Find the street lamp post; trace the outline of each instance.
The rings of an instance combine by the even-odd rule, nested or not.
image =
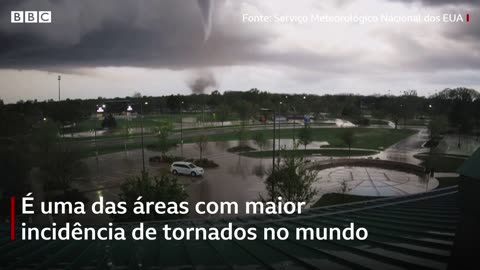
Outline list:
[[[273,127],[272,132],[273,137],[272,142],[272,177],[274,177],[275,167],[275,160],[276,156],[275,149],[276,148],[275,144],[276,138],[275,139],[276,125],[276,114],[275,110],[267,109],[268,108],[264,108],[260,110],[265,112],[269,111],[272,111],[273,121]],[[275,179],[273,179],[272,186],[272,199],[275,200]]]
[[[296,136],[295,132],[296,130],[296,118],[295,120],[296,112],[294,107],[294,112],[293,127],[293,144],[295,144],[296,139],[295,135]]]
[[[275,192],[275,159],[276,155],[275,150],[275,142],[276,124],[276,113],[274,109],[273,112],[273,130],[272,149],[272,190],[272,198],[275,202],[276,199]]]
[[[59,74],[58,79],[58,101],[62,100],[61,99],[61,90],[60,85],[61,81],[61,77]]]
[[[141,139],[142,157],[142,172],[145,172],[145,161],[144,144],[144,128],[143,117],[144,119],[143,110],[143,105],[148,105],[148,102],[142,102],[140,103],[141,115]]]
[[[293,142],[295,148],[296,138],[296,115],[297,113],[295,104],[294,102],[293,109],[294,113],[293,122]],[[305,95],[303,98],[305,99]]]
[[[280,119],[278,119],[279,123],[278,121],[278,148],[280,151],[281,145],[280,138],[281,126]],[[279,117],[281,113],[281,107],[283,103],[281,100],[279,103]],[[279,150],[279,154],[280,156],[280,152]],[[275,120],[274,123],[275,125]]]
[[[96,114],[95,116],[94,133],[94,138],[95,152],[97,171],[97,175],[99,172],[99,163],[98,150],[97,139],[97,135],[96,128],[97,130],[98,118]],[[96,112],[98,113],[102,113],[103,115],[104,111],[105,105],[98,107],[100,106],[96,105]]]
[[[400,104],[401,109],[401,113],[403,117],[404,123],[404,130],[406,126],[406,114],[404,106],[404,104]]]
[[[127,158],[128,156],[128,151],[127,146],[129,135],[129,115],[133,109],[130,104],[129,106],[128,104],[126,111],[127,111],[126,114],[126,127],[125,144],[125,152]]]
[[[181,100],[180,114],[181,118],[180,125],[180,131],[181,135],[180,133],[181,141],[180,139],[181,145],[181,155],[183,158],[183,106],[184,102],[182,101]]]

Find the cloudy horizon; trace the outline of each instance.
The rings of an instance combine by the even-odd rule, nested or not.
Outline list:
[[[214,82],[208,90],[245,90],[256,88],[271,92],[320,94],[346,93],[363,94],[398,94],[401,90],[416,89],[420,95],[428,95],[445,88],[459,87],[480,88],[480,26],[480,6],[477,1],[389,0],[295,1],[237,1],[221,0],[157,1],[109,0],[101,1],[8,0],[0,2],[0,98],[9,103],[21,100],[37,100],[57,99],[57,76],[62,75],[62,98],[125,97],[137,92],[150,96],[177,94],[189,94],[192,78],[201,74],[212,74]],[[374,15],[387,14],[399,16],[437,14],[444,13],[471,14],[471,23],[332,24],[296,23],[250,23],[242,20],[244,14],[268,16],[278,15],[293,16],[307,16],[311,14],[340,15]],[[52,10],[52,24],[10,24],[11,10]]]

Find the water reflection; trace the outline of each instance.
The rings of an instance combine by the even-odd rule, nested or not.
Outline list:
[[[208,142],[206,157],[216,162],[220,167],[212,169],[207,168],[203,178],[184,176],[179,176],[179,182],[185,185],[191,204],[200,201],[237,201],[240,205],[244,202],[258,199],[260,195],[265,195],[264,179],[271,166],[271,158],[259,159],[242,156],[225,150],[238,145],[238,141]],[[426,180],[415,175],[406,173],[372,168],[338,167],[319,172],[315,187],[319,190],[318,197],[331,192],[341,192],[341,182],[346,182],[349,194],[376,196],[389,196],[415,193],[435,188],[438,184],[437,179]],[[74,186],[82,191],[96,191],[100,190],[107,199],[117,199],[119,187],[128,175],[138,175],[141,169],[141,150],[131,150],[127,158],[123,152],[101,156],[100,165],[101,174],[95,176],[95,158],[86,159],[87,166],[91,168],[92,175],[84,181],[75,181]],[[147,163],[147,168],[151,175],[159,175],[169,169],[169,164],[163,164]],[[199,151],[194,144],[184,144],[184,158],[198,158]],[[382,152],[379,156],[387,152],[402,159],[401,143],[397,149]],[[280,144],[288,149],[293,147],[293,139],[281,139]],[[308,148],[317,149],[326,142],[313,142]],[[98,196],[97,192],[87,192],[93,202]],[[149,157],[159,154],[146,149],[146,161]],[[180,147],[168,153],[172,155],[181,155]],[[320,160],[328,158],[322,156],[308,157],[308,160]],[[252,147],[256,147],[254,143],[249,140],[248,144]]]

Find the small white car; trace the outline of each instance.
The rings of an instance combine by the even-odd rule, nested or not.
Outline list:
[[[171,165],[170,172],[174,174],[174,175],[183,174],[190,175],[194,177],[197,176],[203,176],[204,174],[204,169],[193,164],[189,162],[180,161],[178,162],[173,162]]]

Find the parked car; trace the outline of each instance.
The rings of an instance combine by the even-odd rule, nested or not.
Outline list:
[[[170,172],[174,174],[175,175],[180,174],[184,174],[194,176],[203,176],[204,172],[204,169],[193,164],[189,162],[180,161],[178,162],[173,162],[171,165]]]

